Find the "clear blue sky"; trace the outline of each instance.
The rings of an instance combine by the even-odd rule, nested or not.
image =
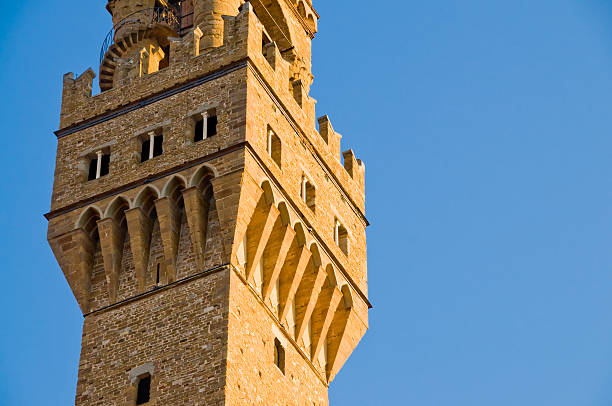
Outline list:
[[[343,147],[352,148],[366,162],[369,228],[369,278],[372,303],[371,329],[332,386],[330,394],[331,405],[500,406],[610,406],[612,400],[612,4],[603,0],[314,1],[322,17],[314,51],[315,83],[311,93],[318,101],[318,114],[329,114],[336,129],[344,135]],[[0,403],[20,406],[73,404],[79,353],[82,317],[45,240],[46,222],[41,215],[48,210],[52,185],[62,74],[97,66],[99,48],[110,26],[104,0],[4,1],[0,41],[1,139],[0,240],[4,287],[0,292]]]

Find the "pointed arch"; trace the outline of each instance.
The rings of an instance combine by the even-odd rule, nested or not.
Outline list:
[[[353,306],[353,295],[350,288],[348,284],[344,284],[341,288],[343,299],[344,308],[347,309],[351,309]]]
[[[76,224],[76,228],[82,228],[91,238],[96,237],[97,239],[97,221],[103,217],[102,212],[97,206],[90,206],[85,209],[79,218]],[[96,236],[93,235],[95,231]]]
[[[301,222],[297,221],[294,225],[293,227],[296,234],[296,238],[299,245],[301,247],[305,245],[307,241],[305,228]]]
[[[316,269],[318,269],[322,264],[320,252],[320,250],[317,243],[313,242],[310,246],[310,250],[312,254],[312,266]]]
[[[207,164],[204,164],[197,169],[191,177],[188,186],[191,187],[201,187],[201,185],[205,185],[207,180],[208,182],[212,179],[217,177],[218,175],[216,168]]]
[[[307,18],[309,24],[314,30],[315,26],[315,20],[312,14],[309,14]]]
[[[338,281],[335,268],[334,267],[330,262],[325,268],[327,277],[327,285],[330,287],[334,287],[338,285]]]
[[[260,186],[263,191],[263,196],[265,200],[268,205],[273,204],[275,204],[275,199],[272,187],[270,181],[266,179],[262,182],[261,186]]]
[[[104,218],[113,218],[119,224],[121,223],[121,219],[125,211],[130,209],[130,203],[128,199],[122,196],[117,196],[108,206],[104,214]]]
[[[133,208],[138,208],[142,209],[145,214],[149,215],[154,209],[154,201],[160,198],[161,195],[158,189],[153,185],[148,185],[140,191],[136,197],[133,202]]]
[[[277,43],[281,52],[293,46],[292,34],[290,28],[284,9],[285,6],[278,0],[265,1],[261,0],[250,0],[256,14],[260,21],[264,26],[266,32],[271,36],[271,40]]]
[[[190,256],[192,248],[190,243],[181,236],[187,236],[190,230],[187,222],[186,213],[185,201],[183,193],[186,189],[187,181],[182,175],[173,175],[163,188],[162,193],[162,197],[155,202],[160,228],[163,251],[165,274],[165,282],[170,283],[177,280],[177,267],[184,263],[183,259]],[[182,261],[178,264],[179,259]]]
[[[291,219],[289,210],[286,202],[281,200],[278,204],[278,209],[279,211],[282,224],[286,226],[291,224]]]
[[[187,184],[188,184],[186,180],[182,175],[176,174],[168,181],[162,190],[161,197],[169,197],[173,198],[177,197],[181,189],[185,189]]]

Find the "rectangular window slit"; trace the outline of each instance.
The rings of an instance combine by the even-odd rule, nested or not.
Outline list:
[[[148,403],[150,399],[151,375],[146,376],[141,378],[138,383],[137,398],[136,405],[142,405]]]

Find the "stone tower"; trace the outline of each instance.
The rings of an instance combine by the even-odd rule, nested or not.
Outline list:
[[[339,133],[335,132],[327,115],[316,119],[315,100],[308,95],[311,84],[311,42],[317,30],[318,15],[309,0],[109,0],[107,6],[115,25],[102,46],[99,81],[101,93],[92,97],[93,71],[65,75],[52,202],[47,218],[49,243],[83,313],[84,321],[76,398],[76,406],[189,405],[327,405],[329,385],[367,330],[368,314],[364,164],[349,150],[341,154]]]

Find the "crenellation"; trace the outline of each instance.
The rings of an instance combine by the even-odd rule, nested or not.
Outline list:
[[[136,405],[143,390],[150,405],[195,404],[218,405],[328,405],[327,389],[368,328],[367,265],[364,166],[351,150],[340,155],[340,134],[335,132],[327,116],[316,119],[316,100],[308,94],[313,79],[310,52],[318,17],[309,0],[110,0],[107,6],[115,24],[102,53],[99,95],[91,96],[93,71],[89,70],[75,80],[72,74],[65,75],[55,174],[47,239],[85,317],[76,406]]]
[[[74,73],[70,72],[65,74],[63,77],[63,88],[62,97],[61,116],[67,115],[72,111],[76,109],[92,95],[93,80],[96,76],[95,72],[90,68],[89,68],[74,80]]]
[[[360,186],[363,192],[365,193],[365,166],[362,161],[356,158],[354,153],[352,149],[343,152],[343,160],[344,166],[346,170],[350,177],[354,179]]]

